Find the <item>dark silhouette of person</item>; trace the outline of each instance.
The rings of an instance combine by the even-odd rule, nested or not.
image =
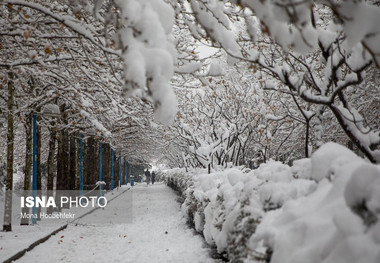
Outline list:
[[[152,171],[151,176],[152,183],[153,185],[156,179],[156,175],[154,171]]]
[[[146,183],[149,184],[151,180],[151,175],[148,169],[146,169],[145,173],[146,179]]]

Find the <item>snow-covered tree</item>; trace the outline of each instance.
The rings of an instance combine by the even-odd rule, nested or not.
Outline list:
[[[304,101],[328,108],[351,141],[373,162],[379,162],[378,146],[380,141],[378,127],[369,126],[364,117],[355,109],[347,96],[347,90],[358,87],[362,82],[366,71],[372,63],[379,66],[379,47],[375,44],[379,42],[380,34],[376,25],[379,23],[380,9],[371,2],[339,1],[318,2],[306,1],[301,2],[287,1],[279,3],[275,1],[201,1],[191,0],[190,4],[195,18],[205,38],[210,39],[215,45],[224,49],[230,56],[251,62],[257,65],[270,76],[283,83],[288,91]],[[267,35],[273,42],[271,52],[260,51],[257,47],[261,41],[260,34]],[[246,23],[246,28],[242,34],[235,36],[231,23],[240,19]]]

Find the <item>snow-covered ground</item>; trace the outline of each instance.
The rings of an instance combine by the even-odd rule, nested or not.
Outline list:
[[[112,201],[103,209],[99,209],[83,218],[69,225],[68,228],[51,237],[49,240],[28,252],[18,262],[155,262],[215,262],[210,257],[210,251],[205,244],[202,238],[187,227],[180,211],[180,205],[176,201],[176,193],[163,184],[148,185],[142,184],[134,187],[131,191],[133,200],[130,195],[123,194]],[[14,242],[11,246],[21,248],[18,243]],[[11,235],[17,235],[17,228]],[[3,245],[7,242],[2,236]],[[4,259],[2,255],[0,259]]]

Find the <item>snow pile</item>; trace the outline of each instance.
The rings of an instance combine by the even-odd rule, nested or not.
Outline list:
[[[360,158],[344,147],[333,143],[323,145],[310,159],[304,159],[294,162],[293,167],[274,161],[263,164],[256,170],[233,168],[208,174],[204,170],[187,173],[183,170],[170,171],[166,173],[166,179],[177,185],[185,198],[182,209],[197,231],[202,233],[209,244],[216,246],[219,252],[226,254],[230,261],[254,262],[258,260],[267,260],[273,263],[300,262],[348,263],[361,262],[371,263],[380,262],[380,166],[371,164]]]

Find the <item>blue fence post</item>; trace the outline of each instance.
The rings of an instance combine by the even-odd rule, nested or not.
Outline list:
[[[37,159],[36,161],[37,155],[37,117],[35,113],[33,116],[33,159],[32,157],[33,163],[32,191],[34,201],[34,205],[32,209],[32,224],[37,224],[37,209],[36,205],[37,189]]]
[[[119,187],[121,187],[121,172],[122,168],[121,163],[121,156],[119,159]]]
[[[84,135],[80,134],[80,195],[82,198],[83,194],[83,136]]]
[[[112,159],[111,162],[111,190],[115,189],[114,188],[114,151],[115,150],[111,149],[112,154],[111,159]]]

